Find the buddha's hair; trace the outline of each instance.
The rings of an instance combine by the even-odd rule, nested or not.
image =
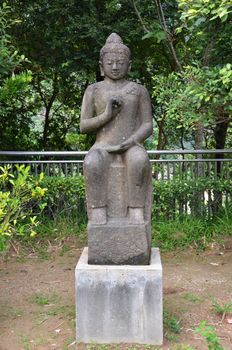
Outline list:
[[[123,44],[123,41],[119,35],[115,33],[111,33],[107,39],[105,44],[100,51],[100,60],[102,60],[105,54],[115,52],[126,56],[129,60],[131,56],[131,52],[130,50],[127,46]]]

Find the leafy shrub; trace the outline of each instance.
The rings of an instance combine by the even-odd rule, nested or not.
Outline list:
[[[53,219],[59,215],[65,214],[67,216],[73,216],[78,217],[78,221],[82,222],[86,220],[85,199],[85,190],[84,177],[80,175],[76,177],[44,177],[42,182],[43,186],[47,188],[47,191],[45,196],[47,204],[43,214]]]
[[[230,180],[201,178],[197,179],[182,179],[177,178],[168,181],[164,180],[153,180],[153,211],[152,215],[155,222],[159,221],[164,222],[175,220],[181,218],[181,213],[184,220],[185,216],[200,218],[199,213],[199,207],[201,207],[200,213],[202,218],[207,218],[211,219],[214,213],[215,199],[214,195],[215,191],[219,191],[224,194],[227,193],[227,202],[223,203],[224,213],[226,208],[230,212],[232,193],[232,183]],[[42,184],[48,189],[45,196],[47,202],[47,206],[44,211],[44,215],[50,218],[55,218],[63,214],[67,217],[73,217],[81,223],[86,222],[85,193],[84,176],[80,175],[76,177],[44,177]],[[210,202],[204,202],[201,197],[199,202],[199,196],[202,196],[202,192],[207,193],[211,200]],[[202,226],[201,222],[196,220],[195,226]]]
[[[206,321],[202,321],[199,326],[195,329],[195,332],[201,335],[206,341],[208,348],[208,350],[224,350],[224,349],[220,343],[219,339],[215,331],[214,327],[211,326],[206,324]]]
[[[33,210],[35,206],[41,211],[43,210],[46,204],[43,202],[38,203],[44,196],[46,192],[46,188],[41,187],[40,184],[43,178],[43,174],[42,173],[38,179],[33,178],[29,173],[31,167],[20,166],[16,165],[16,173],[10,172],[10,166],[0,167],[0,252],[6,249],[8,241],[16,235],[23,236],[28,234],[32,237],[36,235],[36,226],[38,226],[39,222]]]
[[[154,198],[153,211],[153,216],[160,219],[165,218],[175,218],[176,213],[197,214],[199,217],[199,206],[201,210],[202,216],[206,216],[207,213],[209,218],[215,211],[215,206],[217,206],[215,192],[217,191],[224,195],[227,194],[228,202],[220,209],[229,209],[232,205],[232,184],[231,180],[225,179],[213,179],[201,178],[188,180],[175,178],[175,179],[167,181],[163,180],[153,180],[153,194]],[[202,196],[203,192],[207,194],[210,200],[210,202],[203,201]]]

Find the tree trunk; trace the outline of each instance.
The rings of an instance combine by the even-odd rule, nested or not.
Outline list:
[[[58,75],[56,72],[54,75],[53,85],[53,89],[51,97],[49,101],[45,105],[45,118],[43,134],[43,150],[46,150],[48,141],[49,130],[50,120],[50,113],[54,102],[59,92],[58,85]]]
[[[196,191],[193,197],[193,201],[191,205],[191,210],[193,215],[197,217],[202,216],[202,215],[204,211],[204,192],[202,191]],[[201,121],[197,121],[195,125],[195,150],[200,150],[203,148],[204,134],[204,126],[202,122]],[[202,154],[197,154],[196,156],[196,160],[194,170],[195,174],[194,174],[196,179],[201,179],[204,175],[204,165],[202,161]]]
[[[227,132],[229,124],[229,116],[224,112],[222,108],[218,108],[216,112],[216,125],[214,133],[215,141],[215,148],[218,149],[224,149],[225,147]],[[220,191],[215,190],[214,193],[213,213],[216,215],[219,213],[222,208],[222,192]],[[222,178],[223,176],[222,169],[223,171],[223,162],[221,161],[217,161],[216,164],[216,174],[215,174],[218,179]],[[215,155],[215,159],[224,159],[224,154],[222,153],[216,153]]]

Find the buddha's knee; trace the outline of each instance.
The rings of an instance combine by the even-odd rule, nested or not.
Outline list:
[[[140,148],[136,148],[138,149],[133,150],[133,153],[131,150],[130,154],[128,154],[127,162],[130,169],[130,172],[132,172],[135,174],[141,174],[142,171],[142,174],[145,170],[149,168],[149,161],[147,153],[144,149]]]
[[[93,149],[95,150],[91,150],[86,156],[84,160],[84,171],[88,173],[101,174],[104,172],[105,165],[106,161],[106,156],[104,151],[99,149]]]

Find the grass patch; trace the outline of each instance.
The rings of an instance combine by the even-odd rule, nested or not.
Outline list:
[[[220,304],[214,299],[212,300],[213,312],[216,314],[221,316],[222,320],[223,321],[226,316],[232,314],[232,300],[226,303]]]
[[[39,312],[35,312],[34,315],[34,320],[37,325],[39,325],[43,323],[49,319],[50,317],[54,317],[58,316],[61,319],[66,319],[69,323],[71,328],[75,330],[75,305],[55,305],[50,303],[51,298],[50,300],[48,297],[43,297],[43,300],[40,296],[39,303],[38,302],[38,298],[36,302],[36,303],[41,306],[46,306]]]
[[[177,345],[174,349],[173,347],[173,350],[195,350],[195,348],[188,346],[190,345],[183,344],[179,344],[181,345]]]
[[[47,314],[51,316],[63,315],[64,316],[69,319],[74,319],[75,317],[75,306],[73,305],[64,305],[55,307],[51,310],[47,311]]]
[[[102,345],[96,344],[92,344],[87,346],[86,350],[118,350],[122,349],[127,350],[158,350],[157,346],[153,345],[139,345],[133,344],[135,345],[130,345],[126,346],[125,343],[123,346],[117,345],[116,344],[112,345],[100,344]]]
[[[187,293],[183,294],[183,299],[194,304],[196,304],[202,301],[201,300],[198,296],[197,296],[191,293]]]
[[[0,319],[6,319],[8,318],[15,319],[23,316],[24,312],[22,309],[12,307],[5,304],[0,304]]]
[[[54,251],[58,252],[62,256],[71,250],[71,245],[86,246],[87,242],[87,232],[85,224],[79,224],[73,219],[69,219],[63,216],[61,216],[54,220],[48,219],[40,219],[40,223],[37,229],[37,235],[33,238],[25,237],[27,236],[17,238],[17,244],[19,244],[19,254],[17,258],[19,262],[23,262],[23,259],[30,253],[36,254],[40,260],[48,260],[52,257],[51,252]]]
[[[86,224],[78,224],[78,220],[75,220],[75,218],[69,218],[65,216],[60,216],[53,220],[45,219],[42,220],[40,225],[38,229],[38,235],[41,240],[49,238],[55,240],[59,240],[59,241],[66,238],[70,236],[75,236],[85,243],[86,236],[85,234],[86,228]]]
[[[77,349],[76,346],[76,340],[72,337],[68,337],[70,338],[66,339],[63,345],[62,350],[70,350],[70,349],[72,350]]]
[[[37,346],[42,346],[47,345],[47,340],[43,337],[37,337],[34,339],[29,339],[31,338],[27,335],[23,334],[22,334],[18,336],[20,336],[20,341],[22,345],[24,350],[31,350],[35,349],[35,346],[37,349]]]
[[[199,250],[205,249],[210,243],[215,242],[223,246],[225,237],[232,236],[232,216],[224,214],[223,216],[208,221],[200,218],[195,218],[190,216],[181,218],[176,218],[176,220],[157,221],[153,220],[152,225],[152,247],[158,247],[163,251],[169,251],[177,249],[185,249],[190,247]],[[61,256],[67,253],[71,253],[73,246],[83,247],[87,245],[87,233],[86,224],[79,224],[75,218],[67,218],[62,215],[54,220],[48,219],[40,219],[41,222],[37,229],[38,233],[34,238],[19,237],[17,243],[20,244],[18,259],[22,259],[30,253],[34,253],[42,260],[46,260],[52,257],[51,251],[58,252]]]
[[[164,309],[163,315],[164,333],[165,337],[170,341],[172,341],[176,342],[178,339],[177,335],[180,334],[181,330],[181,328],[180,319],[175,316],[175,315],[171,313],[166,309]]]
[[[43,306],[52,304],[56,304],[60,299],[59,295],[55,294],[57,293],[50,294],[52,295],[46,296],[45,295],[38,293],[36,293],[32,295],[30,299],[30,302],[36,304],[40,306]]]
[[[211,326],[206,324],[206,321],[202,321],[199,326],[195,329],[195,332],[201,335],[205,340],[209,350],[224,350],[224,349],[220,343],[220,341],[215,331],[215,328]]]
[[[223,238],[232,235],[232,217],[225,215],[223,217],[214,219],[213,221],[209,221],[202,219],[190,217],[184,217],[183,219],[179,219],[167,221],[158,222],[152,221],[152,246],[158,246],[164,251],[168,251],[178,249],[183,249],[190,247],[200,250],[205,249],[210,242],[215,241],[219,242],[220,244],[223,243]]]

